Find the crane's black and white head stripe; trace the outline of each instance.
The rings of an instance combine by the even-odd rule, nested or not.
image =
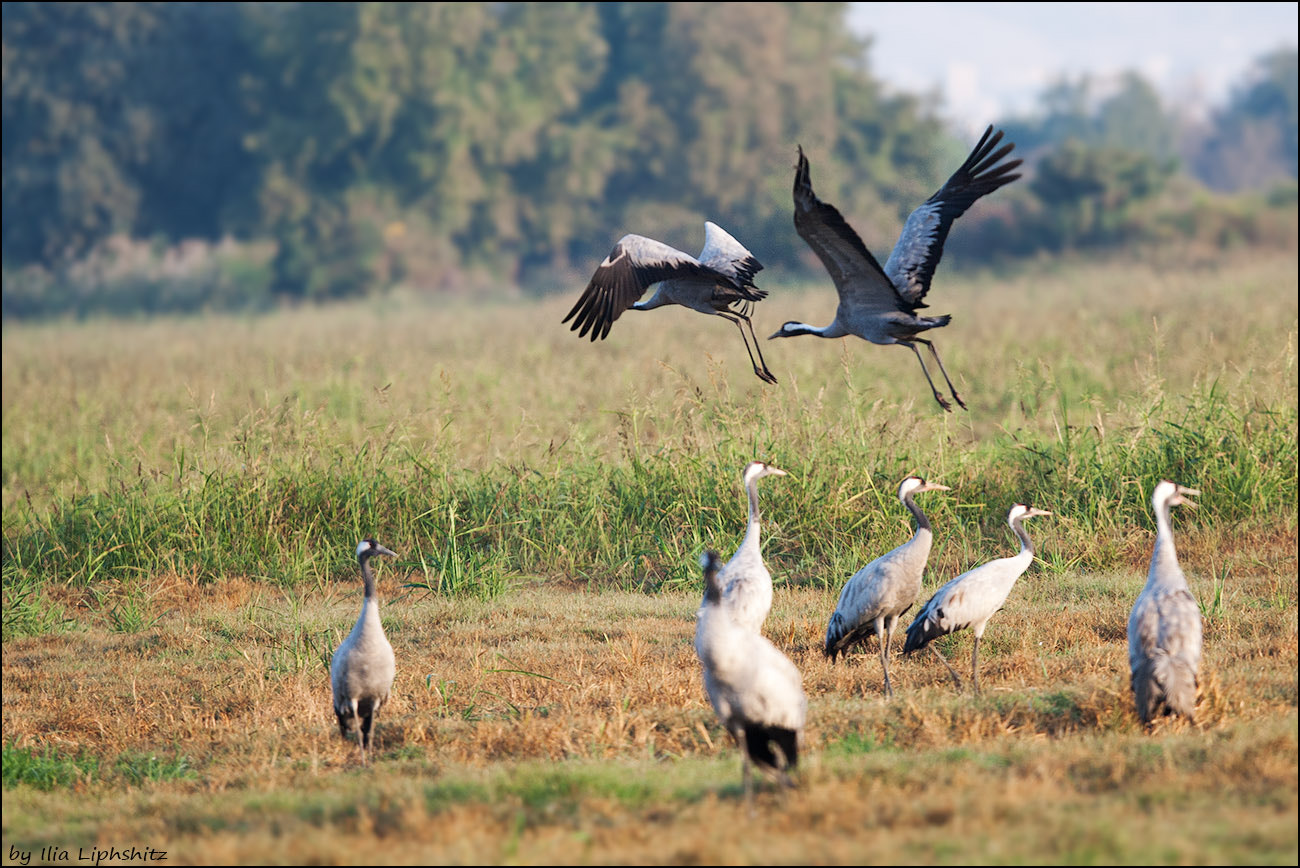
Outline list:
[[[359,561],[366,560],[375,555],[386,555],[392,557],[397,557],[396,553],[379,544],[374,538],[366,538],[359,543],[356,550],[356,556]]]
[[[779,337],[787,337],[811,334],[817,334],[821,332],[821,328],[806,323],[795,321],[786,321],[778,331],[770,335],[768,339],[773,339]]]
[[[947,486],[927,481],[922,477],[910,476],[900,483],[898,495],[900,500],[904,501],[908,496],[930,491],[947,491],[952,490]]]
[[[1019,521],[1023,519],[1038,516],[1049,516],[1053,514],[1049,511],[1040,509],[1021,503],[1016,503],[1011,508],[1008,515],[1008,523],[1014,526]]]
[[[788,475],[786,471],[780,469],[760,461],[752,461],[746,467],[743,473],[743,481],[747,484],[752,480],[756,480],[771,475],[777,475],[781,476]]]
[[[1174,506],[1185,505],[1196,508],[1197,504],[1188,498],[1201,495],[1201,491],[1185,487],[1168,480],[1162,480],[1154,489],[1152,497],[1152,506],[1158,511],[1163,503],[1170,507]]]

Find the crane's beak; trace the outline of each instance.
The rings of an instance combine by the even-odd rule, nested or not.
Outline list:
[[[1053,513],[1047,510],[1031,507],[1025,517],[1040,516],[1051,516]]]
[[[913,493],[917,493],[931,491],[951,491],[952,489],[948,486],[931,482],[926,482]]]
[[[376,545],[374,549],[374,554],[380,554],[389,556],[395,558],[399,556],[394,552],[381,545]]]
[[[1187,498],[1191,496],[1201,496],[1201,491],[1177,485],[1175,502],[1179,505],[1186,505],[1194,508],[1198,508],[1199,504]]]

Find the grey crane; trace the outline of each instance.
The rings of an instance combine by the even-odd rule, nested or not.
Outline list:
[[[705,580],[705,593],[697,618],[694,646],[701,664],[706,692],[723,726],[731,734],[742,754],[745,799],[752,804],[751,764],[775,776],[784,784],[793,785],[788,771],[797,768],[799,747],[808,708],[800,674],[793,662],[764,637],[737,623],[724,601],[719,572],[719,557],[709,550],[700,557]]]
[[[920,594],[923,576],[934,537],[929,520],[913,499],[915,495],[930,491],[949,491],[949,487],[910,475],[900,483],[898,497],[917,522],[916,532],[908,541],[865,565],[843,587],[837,606],[828,623],[824,651],[832,662],[855,644],[862,643],[873,633],[880,641],[885,695],[893,696],[888,667],[890,642],[899,618],[911,608]]]
[[[772,605],[773,589],[771,576],[763,561],[760,542],[760,515],[758,503],[757,480],[770,475],[785,476],[785,471],[759,461],[751,461],[744,469],[742,477],[748,501],[748,523],[746,532],[739,547],[721,571],[720,580],[724,589],[724,602],[739,625],[759,633]]]
[[[334,710],[342,736],[349,739],[354,732],[361,750],[362,762],[366,763],[366,749],[370,745],[373,718],[388,700],[395,675],[395,659],[393,650],[385,635],[379,616],[379,600],[369,560],[375,555],[397,556],[394,552],[381,545],[372,538],[365,538],[356,548],[356,557],[361,569],[365,592],[360,615],[353,629],[335,651],[330,668]]]
[[[763,381],[774,384],[777,380],[766,366],[749,315],[752,305],[768,296],[752,282],[755,274],[763,268],[756,258],[733,237],[715,223],[705,221],[705,243],[698,259],[656,240],[636,234],[623,235],[597,269],[586,288],[562,322],[574,321],[570,328],[584,338],[590,331],[592,341],[606,338],[614,321],[626,310],[650,310],[669,304],[677,304],[705,314],[719,316],[738,325],[755,373]],[[659,288],[646,302],[638,301],[647,289],[658,282]]]
[[[933,196],[911,213],[883,269],[837,208],[818,199],[811,185],[808,161],[800,147],[793,192],[795,229],[823,263],[833,280],[840,298],[835,318],[828,326],[818,327],[795,321],[786,322],[770,339],[808,334],[830,339],[853,335],[879,345],[899,344],[914,351],[937,402],[948,412],[952,406],[936,388],[916,344],[924,344],[933,356],[955,401],[965,410],[932,341],[917,336],[923,332],[948,325],[951,315],[923,316],[915,312],[927,306],[924,301],[951,225],[978,199],[1021,177],[1010,173],[1023,162],[1019,160],[998,164],[1015,146],[1009,143],[995,151],[1004,133],[989,127],[964,163]]]
[[[1151,499],[1157,526],[1157,534],[1146,582],[1132,609],[1127,627],[1132,688],[1138,714],[1145,726],[1160,714],[1181,715],[1194,723],[1202,640],[1202,617],[1177,558],[1170,522],[1170,507],[1181,505],[1197,506],[1189,497],[1201,495],[1199,491],[1164,480],[1156,486]]]
[[[975,694],[980,694],[978,675],[978,653],[980,642],[988,621],[1002,607],[1018,578],[1027,570],[1033,559],[1032,543],[1022,524],[1023,519],[1052,514],[1048,511],[1017,503],[1009,511],[1008,522],[1021,544],[1020,552],[1012,557],[994,560],[967,571],[942,586],[924,605],[908,629],[903,653],[910,653],[928,645],[933,639],[968,627],[972,628],[975,636],[972,658],[972,676]],[[930,644],[931,651],[947,668],[957,687],[961,690],[961,678],[944,657]]]

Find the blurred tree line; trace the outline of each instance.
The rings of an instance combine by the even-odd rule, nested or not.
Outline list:
[[[790,224],[790,187],[796,142],[811,155],[819,194],[841,207],[873,248],[886,252],[901,221],[961,161],[967,146],[949,135],[930,101],[887,91],[868,65],[868,45],[847,29],[845,4],[483,3],[85,3],[3,4],[3,249],[5,315],[121,307],[172,309],[266,304],[271,298],[342,298],[397,284],[442,291],[504,281],[539,291],[575,284],[624,232],[648,234],[693,253],[700,246],[706,217],[731,230],[769,266],[801,267],[810,260]],[[1044,96],[1044,117],[1010,124],[1012,137],[1039,167],[1010,205],[967,218],[971,242],[952,244],[953,256],[1015,255],[1112,241],[1132,203],[1157,195],[1181,161],[1220,190],[1296,175],[1295,53],[1267,58],[1257,81],[1233,98],[1195,156],[1188,157],[1155,92],[1137,77],[1095,111],[1083,86],[1065,84]]]

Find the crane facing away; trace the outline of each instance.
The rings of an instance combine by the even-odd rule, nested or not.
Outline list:
[[[980,693],[978,677],[978,652],[981,638],[989,620],[1002,607],[1018,578],[1027,570],[1033,559],[1032,543],[1022,524],[1023,520],[1030,517],[1052,515],[1047,511],[1019,504],[1012,505],[1007,521],[1021,543],[1021,551],[1013,557],[994,560],[967,571],[942,586],[924,605],[908,629],[903,653],[910,653],[927,645],[934,639],[968,627],[972,628],[975,636],[972,658],[972,676],[975,695]],[[929,645],[933,653],[947,668],[957,687],[961,690],[961,679],[949,663],[933,646]]]
[[[342,736],[349,739],[355,731],[363,762],[366,763],[366,749],[370,745],[373,717],[388,700],[395,675],[395,659],[393,650],[384,633],[379,614],[379,601],[374,578],[368,561],[375,555],[397,557],[395,553],[379,544],[371,537],[358,544],[356,554],[362,573],[365,594],[360,615],[353,629],[335,651],[330,669],[334,709]]]
[[[614,321],[626,310],[648,310],[675,303],[704,314],[719,316],[738,325],[755,373],[763,381],[774,384],[778,381],[765,364],[749,316],[752,305],[768,296],[752,282],[755,274],[764,268],[752,254],[721,227],[705,221],[705,244],[698,259],[663,243],[640,235],[629,234],[620,239],[592,276],[589,285],[562,322],[574,321],[570,328],[584,338],[590,332],[592,341],[606,338]],[[648,301],[638,301],[647,289],[658,282],[659,288]]]
[[[888,667],[890,641],[899,618],[911,608],[922,590],[922,580],[933,538],[930,522],[913,498],[917,494],[930,491],[949,491],[949,487],[911,476],[900,483],[898,496],[904,507],[911,511],[918,528],[908,541],[864,566],[845,584],[827,628],[824,650],[832,662],[855,644],[864,643],[872,633],[880,640],[885,695],[893,697]]]
[[[1202,642],[1202,620],[1200,611],[1177,559],[1170,521],[1170,508],[1178,505],[1197,506],[1189,497],[1199,496],[1200,491],[1163,480],[1156,487],[1151,498],[1158,529],[1146,583],[1131,612],[1127,627],[1132,688],[1138,714],[1145,726],[1160,714],[1179,715],[1194,723]]]
[[[694,645],[701,664],[706,692],[718,717],[742,752],[745,799],[752,805],[751,763],[774,775],[787,786],[793,784],[788,771],[797,767],[799,746],[808,708],[801,677],[793,662],[764,637],[737,623],[723,600],[719,574],[719,556],[709,550],[700,558],[705,580],[705,596],[698,612]]]
[[[948,412],[952,406],[935,386],[916,344],[924,344],[933,356],[955,401],[965,410],[966,406],[953,385],[932,341],[919,337],[922,332],[948,325],[951,315],[921,316],[916,311],[927,306],[924,301],[952,223],[982,197],[1021,177],[1010,173],[1023,162],[1018,159],[999,164],[1015,147],[1009,143],[995,151],[1004,134],[989,127],[964,163],[933,196],[911,213],[883,269],[837,208],[818,199],[811,185],[808,161],[800,146],[793,191],[795,229],[822,262],[835,284],[840,299],[835,318],[828,326],[818,327],[795,321],[786,322],[771,338],[805,335],[833,338],[853,335],[879,345],[899,344],[914,351],[937,402]]]

